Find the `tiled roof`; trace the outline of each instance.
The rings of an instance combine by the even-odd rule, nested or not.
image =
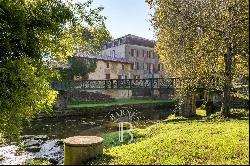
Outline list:
[[[129,63],[131,64],[132,62],[125,58],[121,58],[108,56],[102,55],[92,55],[81,53],[77,53],[75,56],[83,58],[94,59],[106,61],[120,62],[123,63]]]
[[[154,40],[150,40],[145,38],[134,35],[129,34],[121,37],[108,42],[104,42],[103,49],[105,49],[109,48],[123,44],[140,45],[142,46],[149,47],[153,48],[155,46],[155,42]]]

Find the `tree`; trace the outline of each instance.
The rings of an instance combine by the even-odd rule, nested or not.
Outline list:
[[[101,43],[110,37],[104,23],[104,17],[99,14],[102,8],[92,9],[91,6],[92,0],[82,3],[72,3],[71,1],[53,0],[0,0],[0,135],[8,137],[17,137],[21,131],[23,121],[29,121],[38,113],[50,108],[56,96],[56,92],[51,89],[49,81],[57,74],[51,62],[55,61],[66,62],[67,58],[75,53],[75,50],[83,50],[90,53],[99,51]]]
[[[228,116],[230,108],[230,96],[233,80],[240,75],[249,75],[248,70],[249,47],[248,4],[248,0],[217,0],[213,1],[207,0],[145,0],[154,9],[154,13],[152,17],[152,23],[156,33],[157,42],[156,43],[156,50],[169,73],[176,77],[189,77],[186,87],[186,92],[196,88],[194,87],[202,84],[207,90],[215,89],[223,91],[223,98],[221,110],[223,116]]]
[[[62,80],[74,80],[74,76],[79,77],[82,79],[88,78],[87,77],[88,73],[93,72],[95,71],[96,67],[96,61],[93,59],[88,59],[90,60],[84,59],[83,59],[80,57],[70,57],[68,61],[70,65],[70,67],[68,68],[61,68],[59,69],[61,76]]]

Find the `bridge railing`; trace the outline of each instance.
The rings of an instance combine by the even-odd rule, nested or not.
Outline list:
[[[172,89],[178,87],[177,84],[180,83],[179,79],[177,78],[151,78],[147,79],[120,79],[100,80],[85,80],[65,81],[52,81],[51,84],[53,89],[58,90],[71,90],[75,89],[82,90],[88,90],[109,89],[130,89],[147,88],[154,89],[165,88]]]

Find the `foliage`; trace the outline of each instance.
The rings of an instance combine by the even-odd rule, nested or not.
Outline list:
[[[219,121],[210,121],[205,122],[197,121],[192,121],[187,119],[187,120],[179,122],[162,122],[144,129],[136,129],[140,136],[136,141],[130,144],[106,148],[104,155],[91,162],[91,164],[120,165],[140,164],[147,165],[167,165],[171,164],[175,165],[212,164],[249,164],[249,133],[248,135],[249,127],[249,122],[246,120],[233,120],[217,122]]]
[[[31,161],[27,161],[22,164],[23,165],[52,165],[52,163],[48,161],[44,160],[45,161],[37,160],[29,160]]]
[[[230,117],[233,118],[245,118],[249,117],[249,110],[245,109],[231,109],[230,112]]]
[[[82,59],[79,57],[69,57],[69,62],[70,66],[69,68],[65,68],[59,69],[63,80],[74,80],[75,76],[80,78],[83,79],[87,78],[88,73],[93,72],[95,71],[96,67],[96,60],[92,59],[86,60],[88,59]]]
[[[57,93],[51,90],[49,82],[53,77],[58,77],[53,67],[53,61],[65,62],[69,56],[73,55],[75,51],[83,50],[88,53],[100,51],[100,43],[109,38],[109,34],[104,24],[104,17],[99,14],[102,8],[92,9],[91,6],[92,0],[82,3],[72,3],[71,1],[51,0],[0,0],[0,93],[0,132],[3,137],[17,137],[21,130],[22,126],[23,120],[29,121],[33,116],[43,110],[50,108]]]
[[[36,114],[40,112],[45,110],[51,106],[56,96],[57,92],[52,90],[48,81],[47,82],[47,77],[51,71],[46,67],[42,64],[36,64],[38,63],[30,58],[24,58],[14,61],[10,61],[7,63],[2,64],[0,72],[1,81],[0,88],[1,93],[0,96],[0,104],[1,108],[0,113],[0,129],[1,133],[5,136],[18,136],[20,130],[23,122],[23,120],[29,120]]]
[[[156,44],[156,50],[169,75],[183,78],[188,77],[189,79],[182,82],[183,87],[181,95],[195,91],[196,86],[202,86],[209,90],[214,89],[223,91],[223,101],[222,108],[223,114],[227,114],[229,110],[230,97],[229,96],[232,85],[233,79],[237,78],[242,75],[248,76],[249,41],[248,8],[248,0],[231,0],[233,1],[221,0],[212,1],[206,0],[146,0],[154,10],[154,14],[152,17],[152,21],[156,34],[157,41]]]
[[[100,43],[110,37],[103,22],[105,18],[99,14],[102,8],[93,9],[89,8],[93,0],[89,0],[83,4],[79,3],[74,4],[69,1],[63,2],[59,0],[42,0],[38,1],[32,0],[1,0],[0,3],[1,26],[0,31],[1,37],[0,51],[1,57],[0,61],[2,61],[20,58],[24,55],[26,55],[31,58],[40,59],[45,56],[51,60],[56,60],[61,61],[66,60],[67,56],[72,56],[75,49],[83,50],[86,52],[97,52],[100,48]]]

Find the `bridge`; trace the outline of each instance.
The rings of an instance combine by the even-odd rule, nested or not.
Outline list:
[[[100,80],[84,80],[64,81],[52,81],[51,84],[53,89],[58,90],[98,90],[115,89],[119,90],[142,89],[176,89],[180,88],[183,83],[183,79],[177,78],[151,78],[147,79],[120,79]]]

